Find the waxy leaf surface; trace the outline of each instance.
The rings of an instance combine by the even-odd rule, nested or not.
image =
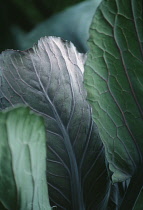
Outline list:
[[[77,210],[106,209],[107,205],[110,188],[110,183],[105,164],[104,153],[104,149],[98,134],[97,128],[92,119],[91,114],[91,109],[86,100],[86,92],[83,86],[83,72],[85,55],[78,53],[74,45],[59,38],[53,37],[46,37],[41,39],[33,48],[26,51],[6,51],[2,53],[0,57],[1,80],[0,99],[1,97],[0,105],[1,109],[21,103],[27,104],[35,111],[45,118],[47,135],[47,175],[49,194],[51,204],[56,206],[60,209]]]

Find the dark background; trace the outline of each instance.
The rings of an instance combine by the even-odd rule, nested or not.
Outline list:
[[[17,34],[20,33],[14,28],[18,28],[21,30],[25,33],[28,33],[33,29],[39,24],[48,19],[57,13],[67,8],[80,2],[82,1],[80,0],[1,0],[0,3],[0,53],[2,50],[9,49],[18,49],[18,45],[16,39]]]

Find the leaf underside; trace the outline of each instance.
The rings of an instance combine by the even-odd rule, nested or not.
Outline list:
[[[91,109],[86,100],[86,93],[83,86],[83,72],[85,55],[78,53],[74,45],[59,38],[54,37],[40,38],[40,40],[37,45],[26,51],[16,51],[10,50],[3,52],[0,56],[0,73],[1,77],[0,104],[1,109],[23,103],[27,105],[32,109],[44,117],[46,123],[47,141],[47,177],[50,201],[52,206],[56,206],[60,209],[77,210],[106,209],[110,190],[110,183],[105,164],[104,153],[104,149],[99,137],[96,126],[91,117]]]

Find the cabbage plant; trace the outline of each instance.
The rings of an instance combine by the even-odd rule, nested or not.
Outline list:
[[[0,133],[1,155],[0,208],[10,210],[21,209],[46,210],[54,208],[60,210],[106,210],[142,209],[143,205],[142,199],[143,175],[143,140],[142,98],[143,40],[143,25],[142,2],[134,0],[103,0],[94,2],[95,12],[93,19],[89,18],[86,28],[86,35],[80,43],[89,52],[80,54],[72,43],[56,36],[42,37],[33,47],[23,51],[17,50],[6,50],[0,54]],[[87,27],[91,19],[91,24],[87,35]],[[89,33],[89,38],[87,44],[86,41]]]

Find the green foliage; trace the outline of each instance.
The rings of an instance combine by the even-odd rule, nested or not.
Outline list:
[[[143,146],[142,137],[143,139],[143,114],[142,110],[143,102],[143,90],[142,86],[143,80],[143,52],[142,48],[143,32],[141,28],[143,24],[143,17],[141,13],[141,1],[132,1],[126,0],[123,2],[111,0],[113,1],[103,1],[95,16],[91,25],[90,32],[89,46],[90,50],[85,67],[85,83],[88,93],[88,100],[92,106],[93,110],[93,116],[94,120],[97,124],[101,138],[104,143],[106,151],[106,156],[109,163],[109,168],[113,173],[112,178],[113,182],[123,181],[131,177],[142,162]]]
[[[46,142],[45,129],[43,119],[29,110],[29,108],[23,107],[19,107],[11,110],[7,110],[3,112],[0,112],[0,161],[1,165],[0,174],[0,205],[1,209],[16,210],[16,209],[27,210],[33,209],[40,210],[50,210],[51,208],[49,204],[47,187],[46,180]]]
[[[84,0],[39,0],[5,0],[1,0],[0,13],[0,28],[1,32],[0,41],[0,52],[8,48],[9,49],[20,49],[18,44],[17,43],[17,38],[15,38],[19,35],[16,33],[20,33],[20,30],[24,32],[25,34],[33,29],[36,25],[49,18],[56,13],[61,11],[70,6],[83,1]],[[19,32],[15,29],[15,28],[19,28]],[[32,40],[35,42],[38,40]],[[31,48],[33,44],[29,46]],[[39,37],[42,37],[42,33],[41,36]],[[50,34],[53,35],[55,34]]]
[[[24,51],[7,50],[0,55],[0,110],[19,104],[25,104],[44,118],[46,127],[44,131],[43,119],[34,114],[27,108],[17,108],[0,113],[0,136],[4,137],[0,149],[1,159],[0,204],[0,209],[27,209],[31,207],[26,205],[32,202],[34,210],[39,209],[47,209],[49,205],[45,174],[46,170],[50,204],[60,210],[113,210],[142,209],[143,165],[143,118],[142,112],[143,98],[143,72],[143,29],[142,2],[134,0],[92,0],[82,2],[57,14],[53,14],[74,2],[70,0],[61,5],[59,1],[53,4],[54,1],[24,1],[13,0],[14,4],[19,8],[22,14],[30,20],[26,22],[25,29],[16,24],[9,28],[9,39],[14,41],[20,49],[31,48]],[[48,19],[37,26],[30,33],[24,32],[38,21],[48,17]],[[88,51],[88,55],[79,53],[72,43],[61,39],[71,40],[81,53]],[[40,37],[47,35],[53,36],[41,38],[34,47],[30,48]],[[35,138],[41,141],[33,145]],[[37,207],[37,202],[43,203],[41,207]],[[45,130],[46,130],[47,145],[45,143]],[[13,34],[14,39],[10,39],[10,33]],[[8,192],[4,186],[10,186]],[[45,164],[45,155],[47,162],[47,170]],[[50,7],[51,13],[46,14]],[[37,192],[34,187],[39,186]],[[90,33],[90,39],[86,44]],[[3,38],[7,35],[3,33]],[[52,35],[62,37],[57,38]],[[4,160],[9,161],[5,164]],[[34,184],[31,179],[35,180]]]
[[[87,46],[87,42],[89,35],[89,28],[94,14],[97,8],[101,1],[102,0],[88,0],[90,1],[85,1],[65,10],[49,18],[45,21],[36,26],[31,32],[26,34],[19,29],[21,28],[14,28],[13,32],[17,46],[18,49],[23,50],[30,48],[35,43],[42,37],[45,36],[57,36],[62,38],[66,40],[72,41],[77,48],[79,52],[87,52],[88,48]]]
[[[136,203],[135,204],[134,210],[141,210],[143,206],[143,188],[140,193]]]

